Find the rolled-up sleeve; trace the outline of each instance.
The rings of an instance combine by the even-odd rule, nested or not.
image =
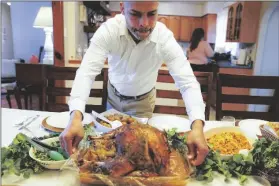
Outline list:
[[[70,95],[70,98],[68,103],[70,112],[74,110],[79,110],[84,114],[85,110],[85,106],[89,96],[91,88],[96,76],[99,74],[104,66],[104,63],[107,57],[110,50],[109,44],[111,40],[111,34],[108,30],[108,26],[104,23],[96,32],[92,38],[90,45],[83,58],[81,64],[76,73],[72,88]]]
[[[205,120],[205,104],[204,104],[201,92],[200,85],[195,76],[189,62],[186,58],[181,48],[174,38],[172,34],[168,34],[161,46],[161,53],[162,57],[168,68],[170,73],[174,80],[177,88],[179,88],[183,98],[188,116],[191,123],[196,120]]]

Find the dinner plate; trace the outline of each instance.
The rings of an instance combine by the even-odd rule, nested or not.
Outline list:
[[[261,136],[262,135],[259,127],[261,126],[259,125],[265,124],[269,121],[254,119],[244,119],[246,120],[242,120],[239,122],[239,126],[246,134],[247,135],[252,138],[256,138],[257,140],[257,136]]]
[[[148,124],[162,131],[165,130],[169,130],[173,128],[176,128],[177,130],[177,132],[185,132],[191,130],[190,127],[190,123],[188,119],[176,116],[168,115],[158,115],[160,116],[155,116],[151,118],[148,120]]]
[[[68,112],[63,112],[59,113],[56,113],[52,115],[46,119],[46,123],[51,126],[56,128],[60,128],[62,129],[66,128],[69,122],[70,118],[70,113]],[[88,124],[92,122],[94,117],[87,113],[84,114],[84,120],[83,118],[82,124]]]

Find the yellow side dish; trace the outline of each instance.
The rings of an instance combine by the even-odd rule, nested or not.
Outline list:
[[[239,133],[233,132],[221,132],[223,133],[216,134],[207,139],[207,141],[211,146],[211,148],[215,151],[219,150],[221,154],[229,155],[238,154],[241,149],[246,149],[250,150],[252,147],[251,145],[245,136]]]

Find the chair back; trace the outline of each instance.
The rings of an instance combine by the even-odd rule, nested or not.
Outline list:
[[[274,93],[274,95],[270,96],[262,96],[244,95],[240,95],[224,94],[222,88],[227,87],[242,88],[265,89],[271,89],[278,93],[279,89],[279,77],[267,76],[253,76],[237,75],[221,74],[217,74],[217,92],[216,115],[216,119],[219,120],[224,116],[232,116],[238,119],[261,119],[271,121],[279,121],[279,95]],[[223,108],[223,103],[245,104],[262,105],[267,105],[272,108],[272,112],[259,112],[247,111],[225,110]]]
[[[63,97],[70,96],[71,87],[65,85],[71,83],[67,83],[67,80],[74,80],[76,75],[77,67],[65,67],[49,66],[46,71],[46,78],[44,96],[43,94],[44,109],[48,111],[61,112],[70,110],[67,103],[66,103],[65,99],[60,100],[56,99]],[[103,69],[99,75],[95,77],[95,82],[100,81],[104,82],[102,88],[93,88],[91,89],[89,97],[102,98],[102,101],[100,105],[96,104],[86,104],[85,111],[89,113],[93,110],[100,113],[106,111],[107,93],[107,69]]]
[[[170,106],[162,104],[156,104],[155,106],[154,113],[169,114],[181,115],[185,115],[186,114],[186,110],[185,105],[183,101],[182,96],[179,90],[178,89],[174,90],[165,90],[157,88],[157,98],[162,99],[170,99],[173,101],[177,100],[177,104],[175,105]],[[209,121],[210,109],[211,86],[212,78],[212,73],[208,72],[194,72],[195,75],[197,79],[201,86],[203,99],[206,104],[205,115],[205,119]],[[167,83],[170,86],[174,85],[174,81],[172,77],[167,70],[159,70],[158,79],[157,77],[157,82],[163,83]]]

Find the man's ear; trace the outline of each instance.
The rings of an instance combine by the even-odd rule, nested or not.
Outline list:
[[[123,15],[124,15],[124,2],[120,2],[120,10]]]

